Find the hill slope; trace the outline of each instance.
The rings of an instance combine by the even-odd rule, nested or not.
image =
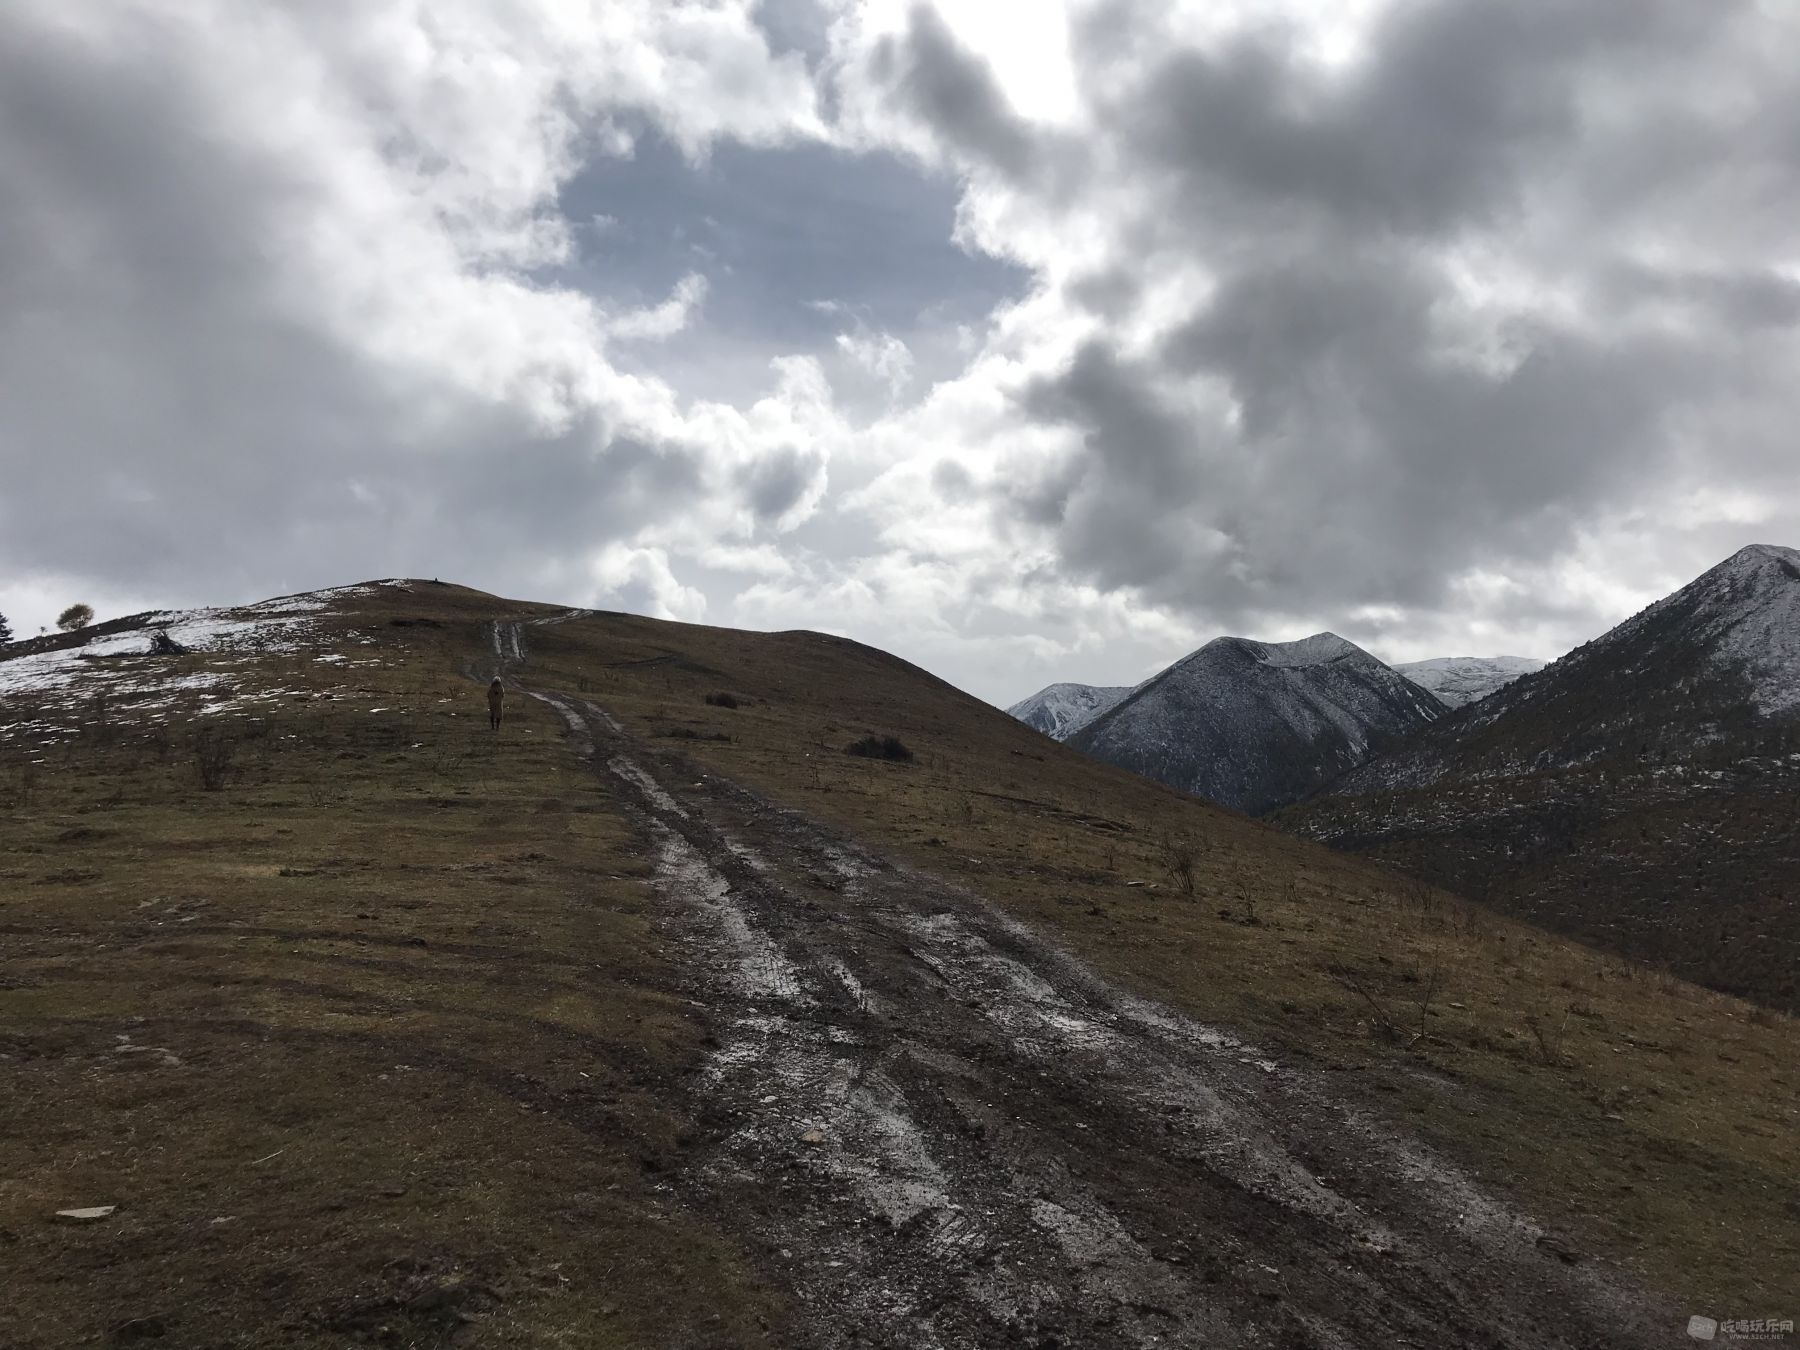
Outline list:
[[[1435,698],[1363,650],[1333,634],[1323,633],[1293,643],[1273,644],[1232,637],[1216,639],[1147,682],[1070,738],[1071,744],[1100,759],[1252,815],[1299,800],[1367,758],[1374,748],[1432,722],[1445,710]]]
[[[1676,968],[1724,988],[1799,1007],[1800,927],[1793,881],[1800,871],[1800,551],[1758,544],[1747,548],[1589,644],[1426,729],[1403,747],[1345,774],[1324,796],[1285,815],[1284,822],[1313,837],[1383,858],[1532,918]]]
[[[1432,693],[1449,708],[1457,708],[1486,697],[1518,677],[1542,669],[1544,662],[1530,658],[1500,656],[1496,657],[1457,657],[1435,658],[1395,665],[1394,669]]]
[[[1131,692],[1131,687],[1106,687],[1072,683],[1055,683],[1006,709],[1008,714],[1057,740],[1064,740],[1114,706]]]
[[[14,1091],[0,1095],[0,1136],[15,1144],[0,1189],[13,1339],[43,1346],[161,1335],[178,1343],[340,1345],[350,1340],[619,1346],[1042,1343],[1368,1343],[1392,1335],[1527,1346],[1673,1343],[1688,1307],[1789,1306],[1800,1249],[1791,1024],[1550,938],[1072,752],[892,656],[818,633],[755,634],[510,602],[453,587],[403,581],[213,616],[282,626],[282,651],[230,634],[189,657],[62,657],[59,679],[19,678],[0,707],[1,1049]],[[506,724],[490,736],[480,687],[498,667],[511,684]],[[899,737],[912,760],[844,754],[869,735]],[[56,1220],[58,1208],[113,1204],[93,1223]],[[1723,1189],[1739,1223],[1713,1221]]]

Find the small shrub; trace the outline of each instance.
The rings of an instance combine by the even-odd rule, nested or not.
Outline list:
[[[713,691],[705,695],[704,701],[707,705],[731,709],[737,709],[742,705],[737,696],[725,691]]]
[[[1195,888],[1195,870],[1198,852],[1192,842],[1184,838],[1178,838],[1166,832],[1161,837],[1159,849],[1159,861],[1171,880],[1185,895],[1193,896]]]
[[[1369,1010],[1368,1030],[1372,1038],[1390,1044],[1400,1042],[1400,1032],[1396,1020],[1390,1013],[1386,1005],[1367,985],[1358,972],[1343,964],[1333,964],[1324,968],[1340,985],[1362,1000]]]
[[[109,745],[116,739],[116,728],[111,716],[111,700],[106,690],[98,690],[89,701],[88,716],[84,729],[88,737],[98,744]]]
[[[913,752],[893,735],[877,736],[871,735],[854,742],[845,747],[845,753],[866,758],[903,762],[911,762],[914,758]]]
[[[37,766],[31,761],[27,760],[21,764],[13,781],[13,790],[11,796],[11,804],[19,809],[27,808],[32,804],[38,775]]]
[[[195,729],[193,736],[193,754],[198,777],[204,791],[220,791],[231,776],[237,748],[237,740],[216,727],[202,725]]]
[[[1566,1011],[1562,1021],[1551,1031],[1547,1021],[1534,1014],[1526,1016],[1525,1022],[1535,1041],[1541,1062],[1550,1067],[1560,1066],[1563,1062],[1562,1045],[1569,1015]]]

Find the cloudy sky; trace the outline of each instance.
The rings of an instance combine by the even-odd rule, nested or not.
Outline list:
[[[0,610],[30,632],[75,598],[110,614],[155,605],[229,602],[379,575],[436,575],[506,594],[746,627],[828,629],[882,645],[998,702],[1059,678],[1129,684],[1221,631],[1282,639],[1329,627],[1394,660],[1444,654],[1558,655],[1748,542],[1800,543],[1800,22],[1791,0],[1203,0],[1031,0],[920,4],[897,0],[291,0],[5,0],[0,21]]]

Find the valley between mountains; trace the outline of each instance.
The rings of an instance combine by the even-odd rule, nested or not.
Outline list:
[[[814,633],[753,634],[511,602],[454,587],[404,580],[202,615],[142,616],[81,640],[0,654],[6,775],[0,1061],[16,1090],[0,1102],[0,1220],[19,1347],[150,1336],[194,1344],[1120,1346],[1636,1346],[1682,1344],[1689,1311],[1786,1306],[1800,1261],[1793,1022],[1488,914],[1458,898],[1083,757],[885,653]],[[487,733],[479,683],[498,669],[512,690],[502,733]],[[150,658],[140,644],[159,627],[196,651]],[[845,753],[868,738],[903,748],[890,759]],[[78,1204],[114,1208],[96,1221],[55,1218]],[[93,1297],[76,1307],[58,1294],[73,1273]]]

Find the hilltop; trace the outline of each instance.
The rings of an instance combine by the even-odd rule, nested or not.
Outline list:
[[[821,633],[750,633],[506,600],[453,586],[396,579],[233,610],[141,616],[45,651],[0,648],[0,867],[9,958],[0,992],[0,1047],[18,1090],[0,1097],[0,1130],[16,1160],[0,1183],[14,1334],[30,1346],[149,1336],[220,1345],[348,1342],[640,1345],[955,1344],[1369,1343],[1385,1335],[1535,1347],[1673,1343],[1688,1307],[1787,1306],[1800,1250],[1792,1022],[1543,933],[1076,753],[889,654]],[[490,735],[480,687],[498,670],[510,685],[506,724]],[[158,625],[197,649],[184,657],[143,654]],[[58,1209],[112,1205],[101,1220],[57,1220]],[[1722,1187],[1737,1221],[1715,1222]]]

